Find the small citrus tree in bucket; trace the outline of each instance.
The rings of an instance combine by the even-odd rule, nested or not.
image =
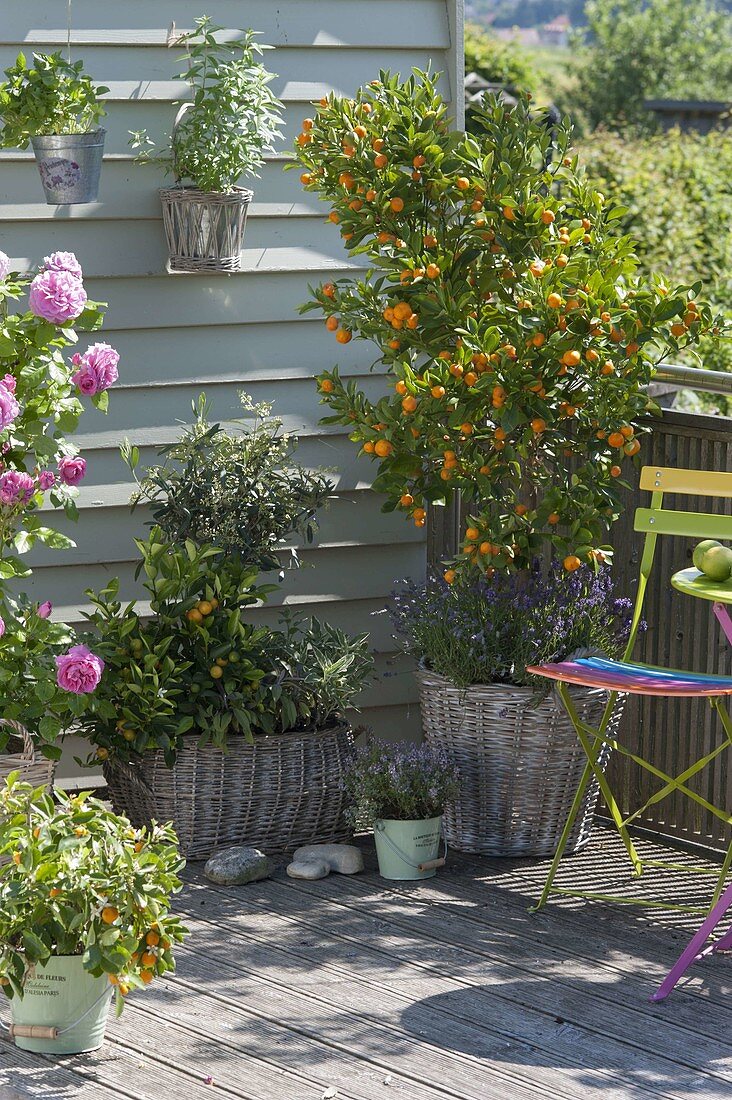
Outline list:
[[[353,823],[373,826],[380,873],[385,879],[412,880],[432,877],[445,861],[439,854],[443,813],[448,802],[455,797],[458,789],[457,776],[446,755],[439,750],[406,742],[393,744],[373,740],[356,752],[344,778],[345,788],[352,802],[350,813]]]
[[[374,488],[385,495],[384,511],[398,511],[421,529],[433,510],[459,497],[464,513],[457,554],[445,563],[444,586],[460,586],[510,573],[516,584],[492,593],[484,583],[477,596],[498,601],[484,618],[509,616],[532,584],[533,562],[553,560],[545,575],[551,592],[580,570],[600,570],[612,553],[606,533],[621,509],[622,469],[640,452],[644,416],[654,408],[645,390],[659,361],[693,346],[722,324],[699,298],[700,286],[670,286],[663,278],[641,276],[631,240],[614,230],[622,211],[588,182],[570,147],[569,127],[551,128],[525,97],[511,107],[494,98],[473,114],[474,133],[454,133],[435,78],[418,73],[406,80],[383,73],[352,98],[324,97],[295,142],[302,185],[325,200],[351,254],[367,258],[371,270],[314,288],[304,310],[319,310],[345,353],[354,336],[373,342],[387,379],[383,395],[375,401],[336,368],[321,372],[317,381],[332,422],[347,426],[352,440],[375,464]],[[516,666],[506,683],[503,659],[476,663],[476,679],[460,683],[436,672],[426,651],[419,677],[424,730],[429,742],[445,744],[462,777],[449,837],[457,848],[500,856],[553,852],[585,760],[570,724],[546,698],[543,711]],[[572,846],[586,841],[597,792],[590,790]],[[588,721],[605,701],[586,692],[577,707]],[[477,636],[482,616],[471,616]]]
[[[182,887],[178,875],[183,866],[171,825],[155,825],[148,829],[133,829],[127,819],[113,814],[102,802],[85,794],[50,793],[20,782],[16,773],[10,776],[0,794],[0,985],[11,1001],[11,1036],[22,1049],[60,1054],[94,1050],[103,1043],[109,999],[114,993],[119,1013],[126,995],[174,968],[173,944],[181,942],[187,930],[169,912],[171,895]]]

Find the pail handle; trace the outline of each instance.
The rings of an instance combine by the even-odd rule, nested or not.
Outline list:
[[[377,821],[374,827],[382,836],[382,838],[397,856],[410,867],[418,871],[423,872],[439,868],[445,865],[448,852],[448,845],[441,824],[440,829],[440,838],[444,846],[444,855],[435,859],[418,863],[414,863],[391,839],[381,823]]]
[[[105,997],[111,996],[112,988],[105,988],[86,1010],[72,1023],[62,1028],[51,1026],[41,1025],[7,1024],[0,1019],[0,1026],[8,1031],[10,1037],[34,1038],[55,1040],[71,1031],[89,1015]]]

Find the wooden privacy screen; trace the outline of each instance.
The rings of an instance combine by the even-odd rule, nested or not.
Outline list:
[[[669,583],[672,573],[690,564],[695,539],[660,537],[646,597],[644,616],[649,628],[639,641],[636,657],[646,662],[709,673],[732,674],[732,653],[707,603],[674,592]],[[670,774],[677,774],[719,741],[720,729],[709,704],[702,699],[684,698],[675,699],[629,696],[619,734],[626,745]],[[642,464],[732,472],[732,419],[667,411],[661,419],[653,420],[653,434],[641,452]],[[730,830],[690,800],[677,795],[649,808],[637,824],[664,836],[713,848],[727,848]],[[620,592],[634,597],[643,537],[633,531],[634,509],[648,504],[650,495],[637,489],[638,470],[634,471],[624,514],[612,530],[611,540],[616,549],[615,573]],[[650,776],[619,755],[610,762],[610,779],[617,798],[625,812],[643,803],[658,786]],[[732,808],[732,773],[725,752],[707,770],[690,782],[690,786],[716,805]],[[428,549],[433,565],[454,551],[462,527],[458,506],[438,511],[429,532]],[[670,496],[663,502],[674,508],[731,514],[732,501]]]

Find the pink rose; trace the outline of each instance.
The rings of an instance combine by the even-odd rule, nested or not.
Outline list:
[[[72,358],[72,364],[80,369],[72,376],[72,380],[83,394],[92,395],[107,389],[118,379],[118,372],[117,368],[120,356],[118,352],[106,343],[98,343],[93,345],[82,355],[76,353]]]
[[[4,620],[0,615],[0,637],[1,637],[5,634],[6,630],[6,625]]]
[[[29,308],[35,315],[55,324],[63,324],[78,317],[83,311],[87,298],[82,282],[67,271],[46,270],[36,275],[31,284],[29,295]]]
[[[32,477],[26,473],[10,469],[0,474],[0,502],[6,505],[14,505],[20,503],[26,504],[33,495],[36,489],[35,483]]]
[[[14,395],[4,381],[0,381],[0,430],[4,430],[12,426],[20,411],[20,407]]]
[[[50,601],[47,600],[40,604],[37,610],[37,614],[39,618],[44,619],[48,619],[52,611],[52,605]]]
[[[59,460],[58,465],[59,476],[64,484],[72,486],[77,484],[84,478],[86,470],[86,462],[84,458],[80,456],[64,456]]]
[[[43,470],[38,477],[38,486],[41,491],[46,491],[54,486],[56,482],[56,476],[51,470]]]
[[[9,273],[11,265],[10,260],[6,253],[0,250],[0,281],[4,281]]]
[[[16,381],[15,377],[11,374],[5,374],[2,380],[2,384],[12,393],[14,394],[16,389]]]
[[[45,270],[51,270],[59,272],[67,272],[80,281],[83,276],[82,269],[74,253],[61,251],[57,251],[44,258],[44,266]]]
[[[60,688],[78,695],[93,692],[99,684],[105,665],[104,661],[89,650],[87,646],[79,644],[71,648],[68,653],[56,657],[57,673],[57,683]]]

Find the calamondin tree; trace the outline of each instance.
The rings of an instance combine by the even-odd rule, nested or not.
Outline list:
[[[317,380],[332,421],[345,424],[361,450],[379,462],[374,487],[387,495],[386,510],[400,509],[422,527],[431,508],[459,490],[470,511],[460,559],[445,573],[448,581],[470,565],[486,570],[525,568],[546,542],[570,570],[610,552],[603,542],[609,523],[617,516],[623,467],[641,448],[642,419],[651,407],[645,388],[659,361],[696,342],[719,324],[698,297],[700,287],[670,287],[660,278],[640,278],[632,241],[614,230],[621,213],[587,182],[571,150],[569,129],[560,126],[554,135],[525,98],[513,109],[491,99],[479,114],[479,135],[453,132],[434,78],[420,73],[403,83],[384,72],[353,99],[324,98],[296,141],[302,186],[326,200],[351,254],[368,259],[369,271],[315,288],[305,310],[321,310],[337,342],[346,345],[355,336],[375,342],[389,378],[389,393],[372,403],[354,381],[345,382],[337,369],[325,371]]]

